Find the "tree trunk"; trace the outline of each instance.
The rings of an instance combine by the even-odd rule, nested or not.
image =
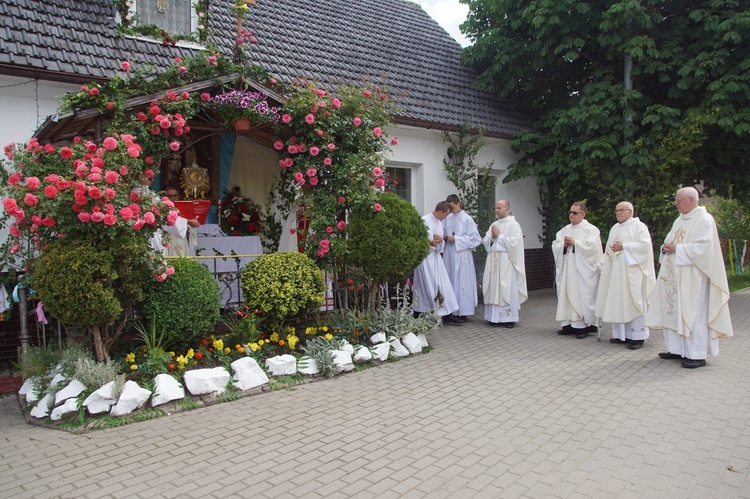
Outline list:
[[[100,329],[100,325],[94,325],[89,327],[90,332],[93,339],[95,352],[98,362],[104,362],[107,358],[107,354],[101,336]]]
[[[370,291],[368,311],[371,313],[373,313],[377,307],[379,299],[380,283],[382,282],[378,279],[374,279],[371,285]]]

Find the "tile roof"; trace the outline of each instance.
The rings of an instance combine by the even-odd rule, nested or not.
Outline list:
[[[531,116],[505,102],[500,102],[473,87],[475,73],[460,64],[460,46],[418,5],[407,0],[328,0],[324,2],[291,0],[258,0],[245,22],[258,40],[251,48],[251,58],[281,79],[305,78],[334,83],[359,81],[364,77],[375,79],[385,77],[394,94],[402,95],[397,116],[399,122],[421,126],[454,127],[471,118],[473,124],[485,127],[491,135],[506,136],[531,125]],[[117,34],[112,0],[56,0],[50,3],[31,0],[4,0],[0,5],[0,73],[18,74],[18,70],[34,70],[41,73],[40,78],[89,80],[110,78],[117,74],[121,60],[168,66],[175,56],[190,57],[195,51],[185,47],[170,47]],[[225,53],[231,54],[235,38],[236,20],[230,10],[233,0],[211,0],[209,13],[211,38]]]

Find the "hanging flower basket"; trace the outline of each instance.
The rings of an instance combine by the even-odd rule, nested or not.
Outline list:
[[[247,132],[251,129],[252,125],[250,118],[240,118],[233,121],[235,122],[233,124],[236,132]]]

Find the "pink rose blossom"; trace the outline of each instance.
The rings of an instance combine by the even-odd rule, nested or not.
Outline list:
[[[316,94],[320,97],[321,97],[325,96],[326,92],[325,90],[321,89],[316,89]]]
[[[324,134],[325,133],[321,130],[317,130],[317,135],[322,137]]]
[[[208,57],[208,64],[212,66],[216,66],[217,64],[217,56],[213,55]]]
[[[176,141],[170,142],[169,149],[173,151],[174,152],[178,151],[180,147],[180,143]]]
[[[179,64],[180,62],[181,64],[182,59],[179,57],[175,57],[174,59],[175,63]]]
[[[284,114],[281,119],[283,123],[287,124],[291,122],[291,116],[288,114]]]
[[[16,172],[9,176],[8,181],[8,185],[11,186],[17,186],[20,182],[21,178],[21,174],[20,172]]]
[[[53,185],[48,185],[44,190],[45,196],[50,199],[54,198],[58,195],[58,191],[56,187]]]
[[[150,211],[145,213],[144,212],[143,219],[147,224],[151,225],[155,223],[156,219],[155,215],[151,212]]]
[[[40,185],[41,184],[40,180],[36,177],[35,176],[31,176],[26,179],[26,185],[29,189],[33,191],[37,189]]]
[[[376,212],[377,212],[381,211],[382,207],[380,203],[375,203],[373,207]]]
[[[133,224],[132,228],[135,230],[140,230],[143,226],[145,223],[146,222],[142,219],[137,219]]]
[[[111,151],[117,148],[118,144],[117,140],[112,137],[108,137],[104,139],[103,144],[104,148]]]
[[[132,219],[134,215],[133,210],[128,207],[124,207],[120,209],[119,214],[121,219],[125,221]]]
[[[274,142],[273,146],[275,150],[279,151],[283,149],[284,147],[284,143],[280,140],[278,140]]]
[[[326,227],[326,232],[329,234],[333,233],[333,227],[329,226]]]
[[[110,226],[114,225],[117,221],[115,215],[110,214],[106,214],[103,219],[103,223],[108,226]]]
[[[391,139],[391,145],[397,145],[398,143],[398,139],[399,138],[395,137]]]
[[[383,178],[379,178],[375,181],[374,185],[376,188],[380,188],[384,187],[385,183],[385,182]]]
[[[168,276],[173,275],[175,271],[174,267],[172,266],[170,266],[166,268],[165,273]]]
[[[55,226],[56,222],[54,218],[50,217],[46,217],[42,219],[41,224],[46,227],[51,227]]]
[[[327,250],[330,246],[330,240],[326,239],[322,239],[319,244],[321,249]]]
[[[21,235],[21,232],[16,225],[12,225],[9,227],[9,231],[12,236],[17,237]]]
[[[314,146],[310,148],[309,152],[311,156],[317,156],[321,150],[317,147]]]
[[[149,156],[147,156],[144,158],[144,162],[149,165],[153,164],[154,162],[154,161],[153,157]]]
[[[317,105],[318,108],[324,108],[326,107],[326,103],[323,101],[318,101],[316,105]]]
[[[294,175],[294,179],[299,183],[304,182],[304,177],[302,173],[300,172],[296,172]]]
[[[11,247],[10,250],[9,250],[11,254],[15,254],[19,249],[21,247],[17,244]]]
[[[123,61],[121,64],[121,68],[125,71],[130,71],[131,69],[131,64],[127,61]]]
[[[317,254],[319,258],[324,258],[326,253],[322,249],[321,251],[320,249],[316,251],[316,255]]]
[[[308,168],[306,172],[306,174],[308,177],[312,177],[316,175],[317,174],[317,170],[314,168]]]
[[[2,203],[6,213],[11,214],[18,208],[16,199],[11,198],[5,198],[7,199],[3,199]]]
[[[362,122],[361,118],[357,116],[358,117],[355,117],[353,121],[353,125],[356,127],[358,127],[360,126]]]
[[[118,182],[120,178],[120,176],[117,172],[110,170],[105,173],[104,178],[106,183],[112,184]]]
[[[376,127],[373,129],[373,133],[375,137],[380,137],[382,133],[382,131],[380,127]]]
[[[105,188],[104,191],[104,196],[109,200],[113,200],[116,196],[116,192],[114,189],[110,188]]]
[[[337,226],[338,230],[342,231],[343,230],[347,227],[347,223],[343,220],[342,220],[338,222]]]
[[[374,167],[372,170],[372,172],[373,176],[378,177],[380,177],[382,174],[383,173],[381,168],[379,167]]]
[[[210,101],[211,97],[209,93],[205,92],[203,92],[200,97],[200,99],[202,102],[206,102]]]
[[[283,161],[285,161],[285,165],[284,166],[288,168],[292,166],[293,166],[294,162],[292,159],[293,158],[287,158]]]
[[[101,180],[102,179],[102,175],[99,173],[92,173],[88,176],[88,180],[91,182],[97,182]]]
[[[167,225],[170,226],[174,225],[176,223],[178,216],[178,212],[174,210],[173,210],[168,213],[167,218]]]
[[[167,277],[166,273],[162,273],[156,277],[156,280],[159,282],[163,282]]]
[[[328,149],[330,150],[334,150],[336,147],[334,143],[329,143],[327,146]]]
[[[315,186],[317,185],[319,181],[318,177],[313,177],[309,178],[309,183],[311,186]]]
[[[295,145],[289,145],[287,148],[287,152],[290,154],[296,154],[298,151],[298,147]]]
[[[178,71],[181,73],[185,73],[187,72],[187,68],[183,66],[180,66]]]
[[[70,148],[66,147],[64,147],[60,149],[60,156],[64,159],[69,159],[73,156],[73,152]]]
[[[329,166],[333,163],[332,162],[331,158],[328,158],[328,157],[323,160],[324,165]]]
[[[127,166],[123,165],[121,167],[120,165],[119,171],[120,175],[126,175],[128,174],[128,170]]]
[[[88,189],[88,194],[91,198],[96,199],[102,198],[102,194],[98,187],[93,186]]]
[[[98,223],[102,221],[105,217],[105,215],[101,212],[93,212],[90,217],[91,221]]]
[[[365,90],[364,89],[363,94],[366,98],[370,98],[372,94],[373,93],[369,90]]]
[[[24,195],[24,203],[28,206],[32,207],[37,205],[38,203],[38,199],[35,195],[28,193]]]
[[[341,105],[341,101],[337,98],[333,98],[332,101],[332,106],[335,108],[340,108]]]
[[[343,204],[344,203],[346,202],[346,198],[342,196],[341,195],[338,199],[338,202]]]
[[[307,114],[305,118],[305,120],[307,124],[311,125],[315,122],[315,118],[313,114]]]

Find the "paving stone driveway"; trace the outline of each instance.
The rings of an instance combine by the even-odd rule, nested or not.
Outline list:
[[[657,359],[664,342],[659,334],[637,352],[603,341],[556,336],[553,291],[533,292],[515,329],[491,328],[478,318],[461,327],[447,326],[431,337],[433,352],[328,380],[123,427],[76,435],[26,425],[13,396],[0,399],[0,497],[471,497],[634,497],[717,498],[750,497],[750,290],[735,293],[730,301],[736,337],[721,342],[721,356],[694,370],[681,369],[679,362]]]

